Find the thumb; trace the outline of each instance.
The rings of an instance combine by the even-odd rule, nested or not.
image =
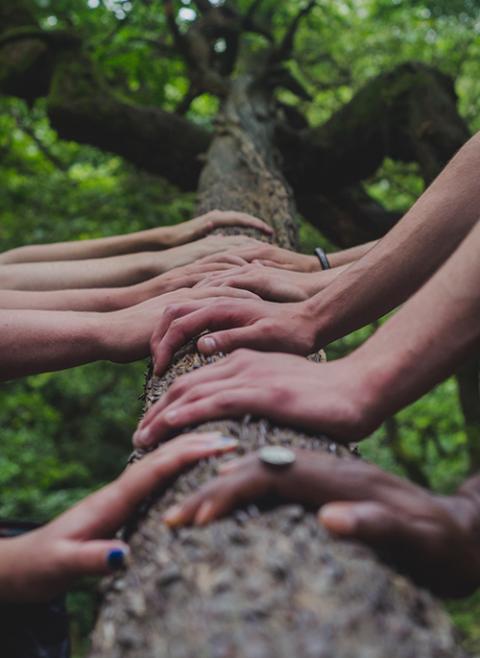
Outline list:
[[[77,577],[89,575],[101,575],[125,568],[128,564],[130,552],[128,545],[117,540],[94,540],[85,542],[70,542],[69,554],[67,559],[73,576]]]
[[[359,539],[371,543],[377,543],[393,536],[402,522],[401,519],[397,519],[388,507],[380,503],[367,501],[358,503],[344,502],[331,503],[322,507],[318,514],[319,521],[330,531],[337,535]]]
[[[250,326],[220,331],[202,336],[197,342],[197,348],[202,354],[209,355],[221,352],[228,353],[240,348],[249,348],[261,350],[268,350],[268,340],[258,323]],[[270,344],[272,343],[270,336]]]

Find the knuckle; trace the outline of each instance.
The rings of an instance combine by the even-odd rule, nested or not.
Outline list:
[[[260,321],[261,329],[268,337],[272,337],[278,334],[279,328],[277,321],[273,319],[269,318],[268,319],[264,319]]]
[[[295,396],[294,392],[280,385],[273,385],[270,391],[270,397],[274,405],[278,406],[278,408],[290,405]]]
[[[164,319],[168,321],[170,321],[174,319],[177,315],[179,311],[179,305],[177,304],[169,304],[164,308],[163,315]]]
[[[188,333],[184,325],[182,317],[171,322],[170,329],[170,337],[176,340],[183,339],[187,337]]]

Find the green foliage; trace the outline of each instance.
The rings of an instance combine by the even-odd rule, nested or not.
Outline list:
[[[68,372],[42,375],[3,385],[0,389],[0,482],[2,489],[0,515],[46,520],[116,475],[123,466],[141,404],[137,399],[142,387],[144,363],[127,366],[94,364]],[[179,193],[164,182],[133,169],[118,158],[78,144],[61,142],[50,128],[42,101],[31,108],[11,99],[0,99],[0,243],[3,250],[27,243],[96,237],[181,221],[192,213],[193,197]],[[279,98],[304,112],[313,125],[326,120],[371,77],[411,58],[435,65],[455,77],[460,109],[473,131],[480,128],[480,38],[480,3],[476,0],[325,0],[303,21],[297,34],[295,56],[288,66],[313,97],[313,102],[300,101],[291,91],[280,90]],[[188,87],[184,64],[174,51],[159,3],[122,0],[33,0],[40,22],[45,29],[74,29],[82,34],[89,52],[108,84],[129,100],[172,110],[180,103]],[[363,456],[401,475],[417,473],[439,492],[451,492],[467,473],[466,438],[454,380],[449,380],[397,416],[393,425],[382,427],[362,447]],[[373,196],[390,209],[402,211],[413,203],[424,187],[415,166],[387,161],[366,185]],[[264,0],[258,17],[280,38],[302,3]],[[469,638],[469,647],[480,652],[479,596],[450,608],[459,627]],[[91,592],[87,587],[74,593],[75,638],[84,638],[92,615]],[[187,115],[194,121],[210,127],[219,102],[206,93],[192,103]],[[368,327],[332,345],[328,355],[333,359],[352,350],[375,329]],[[259,35],[247,35],[238,67],[241,71],[247,57],[259,58],[266,41]],[[332,248],[312,227],[302,223],[301,236],[305,251],[320,244]],[[179,1],[181,30],[196,16],[193,1]],[[237,6],[244,10],[252,0],[239,0]]]

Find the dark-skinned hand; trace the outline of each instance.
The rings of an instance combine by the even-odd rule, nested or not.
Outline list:
[[[164,520],[171,528],[187,524],[204,525],[225,515],[235,508],[266,498],[280,502],[296,502],[319,511],[319,521],[336,536],[362,541],[374,548],[384,551],[420,584],[443,596],[462,596],[472,593],[480,584],[480,527],[479,482],[473,487],[464,486],[455,496],[441,497],[360,460],[338,458],[308,451],[296,450],[296,463],[285,470],[277,470],[262,463],[256,453],[221,465],[219,475],[165,514]]]

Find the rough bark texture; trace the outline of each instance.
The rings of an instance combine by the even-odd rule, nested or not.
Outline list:
[[[195,467],[145,507],[136,523],[126,531],[132,551],[132,567],[105,583],[105,599],[93,637],[92,658],[311,658],[449,658],[462,656],[446,614],[430,596],[381,563],[369,549],[353,543],[333,540],[317,524],[314,514],[293,506],[260,510],[254,506],[203,529],[167,530],[160,521],[162,511],[185,493],[193,490],[214,474],[216,460],[210,460]],[[234,86],[224,108],[200,183],[200,209],[218,206],[258,212],[276,227],[280,242],[292,245],[294,234],[290,194],[276,168],[271,146],[272,112],[268,97],[246,79]],[[217,428],[240,439],[243,451],[274,442],[331,452],[350,459],[349,452],[323,437],[308,436],[283,427],[274,426],[264,419],[247,419],[210,423],[201,427]],[[147,407],[165,391],[176,376],[206,362],[189,346],[177,355],[165,377],[148,379],[146,401]]]

